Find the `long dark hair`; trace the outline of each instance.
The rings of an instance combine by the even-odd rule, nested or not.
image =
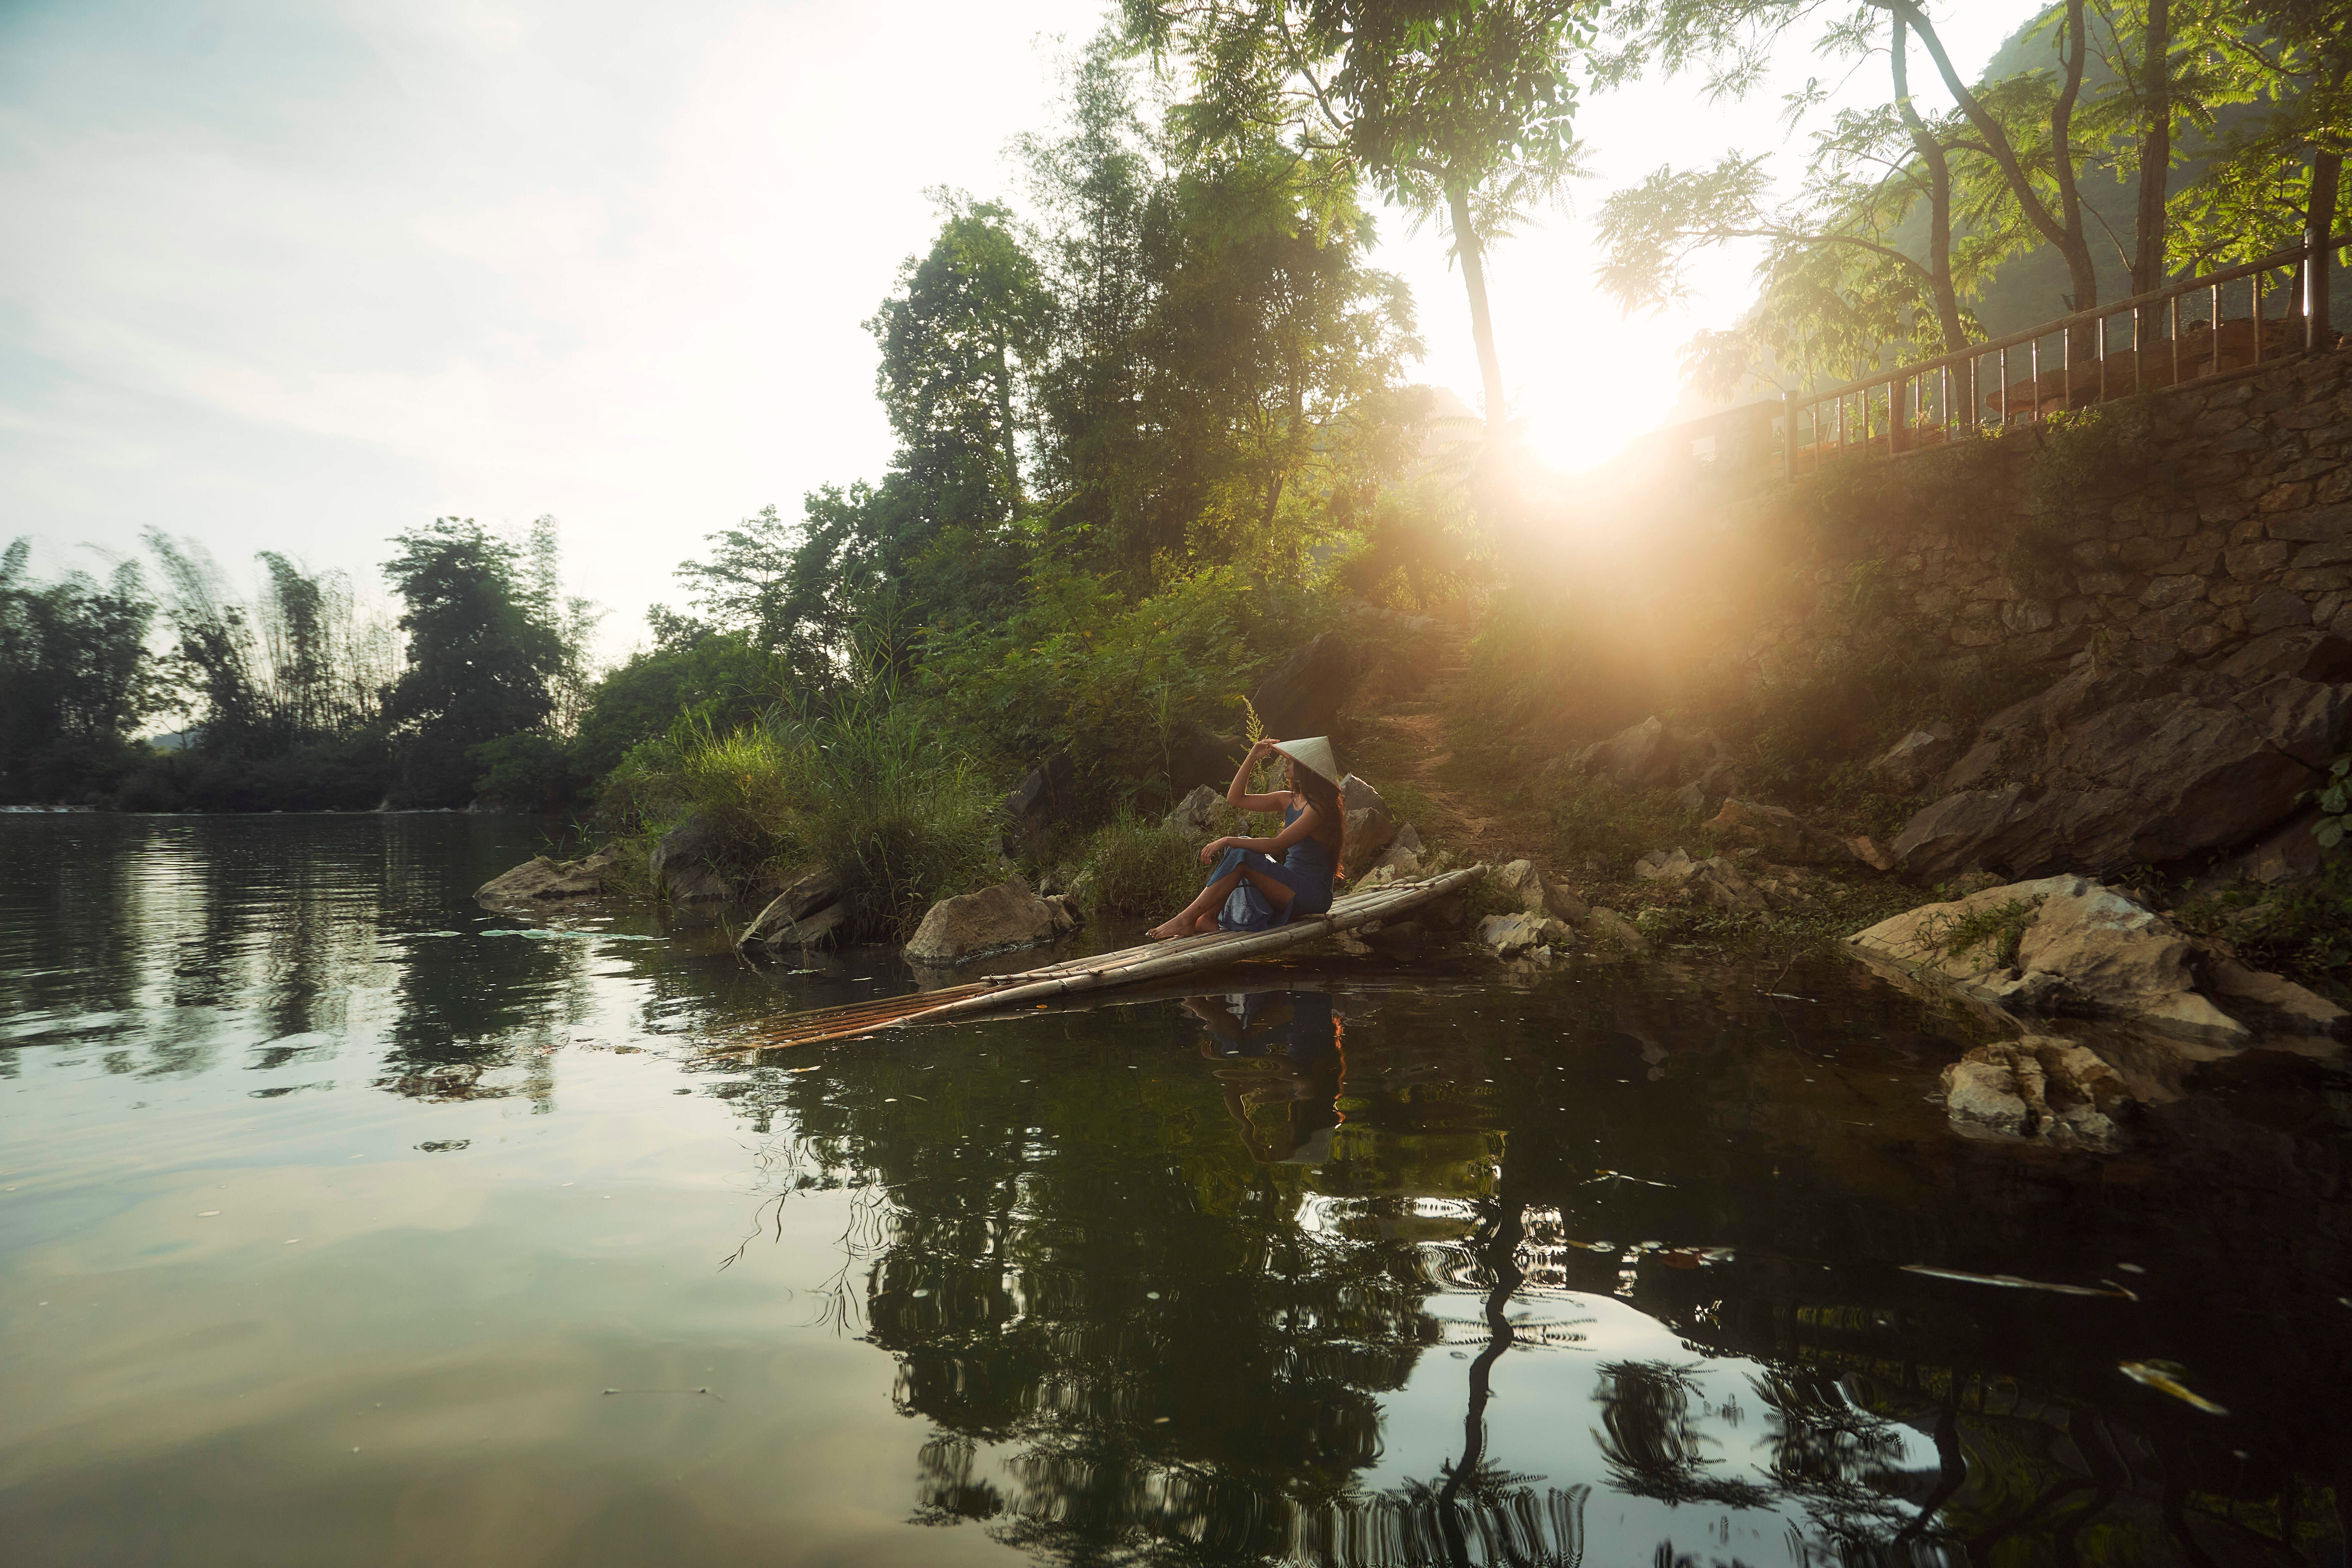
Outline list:
[[[1339,786],[1296,759],[1289,759],[1292,786],[1318,811],[1318,823],[1311,836],[1331,851],[1335,880],[1343,875],[1346,812]]]

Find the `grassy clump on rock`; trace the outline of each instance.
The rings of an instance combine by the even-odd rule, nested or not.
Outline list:
[[[715,840],[712,861],[747,885],[816,863],[838,877],[855,938],[905,935],[933,902],[994,879],[998,833],[998,794],[916,705],[856,698],[825,714],[776,712],[755,724],[721,734],[707,725],[685,724],[671,739],[637,747],[608,783],[602,804],[604,816],[648,841],[690,814],[705,818]]]

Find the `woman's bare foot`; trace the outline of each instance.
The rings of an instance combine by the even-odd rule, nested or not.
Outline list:
[[[1202,914],[1194,924],[1194,934],[1210,934],[1218,929],[1216,914]]]
[[[1150,928],[1145,933],[1149,939],[1155,942],[1170,940],[1187,933],[1179,928],[1174,920],[1160,925]]]

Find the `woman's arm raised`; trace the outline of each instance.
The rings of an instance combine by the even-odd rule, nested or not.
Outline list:
[[[1261,761],[1275,752],[1274,742],[1262,740],[1254,745],[1240,765],[1229,787],[1226,797],[1228,805],[1237,812],[1263,812],[1287,808],[1291,798],[1288,791],[1258,795],[1247,793],[1247,786],[1253,773]]]

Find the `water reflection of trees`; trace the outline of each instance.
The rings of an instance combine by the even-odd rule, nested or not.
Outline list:
[[[2066,1363],[2039,1335],[1958,1321],[1889,1271],[1855,1275],[1714,1245],[1760,1215],[1789,1231],[1918,1224],[1848,1169],[1831,1178],[1786,1137],[1762,1151],[1795,1207],[1724,1206],[1720,1197],[1761,1173],[1720,1131],[1753,1080],[1736,1032],[1692,1042],[1662,1022],[1633,1034],[1604,1016],[1589,1076],[1549,1100],[1508,1083],[1510,1055],[1465,1056],[1459,1031],[1350,1054],[1337,1101],[1347,1108],[1322,1166],[1266,1158],[1297,1138],[1268,1142],[1311,1076],[1279,1059],[1202,1061],[1196,1026],[1139,1009],[1118,1023],[1035,1021],[987,1038],[1003,1055],[924,1075],[910,1062],[797,1080],[762,1073],[742,1097],[799,1130],[792,1184],[861,1184],[873,1222],[836,1284],[843,1313],[898,1360],[897,1407],[929,1422],[911,1517],[932,1526],[971,1524],[1044,1560],[1076,1563],[1549,1563],[1583,1561],[1597,1548],[1586,1519],[1597,1498],[1640,1500],[1665,1521],[1659,1562],[1719,1563],[1714,1521],[1744,1517],[1799,1562],[1984,1562],[2015,1550],[2083,1562],[2271,1561],[2326,1502],[2290,1475],[2271,1484],[2290,1519],[2258,1530],[2200,1499],[2187,1436],[2136,1436],[2077,1391],[2014,1392],[1960,1361],[1990,1354],[2046,1371]],[[1590,1468],[1555,1475],[1563,1451],[1500,1452],[1485,1428],[1486,1403],[1530,1354],[1579,1352],[1576,1309],[1541,1321],[1564,1291],[1619,1297],[1681,1337],[1683,1354],[1595,1366]],[[1373,1489],[1382,1403],[1418,1371],[1417,1397],[1458,1364],[1462,1436],[1434,1469]],[[1715,1130],[1699,1147],[1643,1161],[1676,1185],[1596,1179],[1594,1124],[1607,1126],[1615,1158],[1653,1140],[1636,1118]],[[1656,1057],[1671,1069],[1634,1100],[1609,1089]],[[1476,1292],[1477,1321],[1441,1321],[1433,1296]],[[1601,1235],[1670,1237],[1669,1246],[1602,1244]],[[1544,1063],[1506,1027],[1489,1042]],[[1467,1363],[1424,1361],[1439,1346],[1467,1353]]]

